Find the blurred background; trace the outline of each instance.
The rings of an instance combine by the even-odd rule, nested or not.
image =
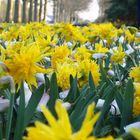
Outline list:
[[[82,23],[93,22],[104,22],[109,21],[113,22],[124,23],[128,25],[139,25],[140,23],[140,0],[0,0],[0,22],[20,22],[24,23],[29,22],[39,22],[44,21],[49,23],[62,22],[74,23],[78,24],[84,22]]]

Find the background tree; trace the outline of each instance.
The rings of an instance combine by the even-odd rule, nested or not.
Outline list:
[[[54,0],[56,1],[53,0],[54,3],[55,1],[54,5],[55,6],[54,9],[55,13],[54,11],[54,17],[57,22],[61,22],[63,21],[68,22],[72,22],[72,21],[74,18],[77,12],[87,9],[89,5],[92,1],[93,0],[81,0],[83,1],[79,0]]]
[[[33,0],[30,0],[29,12],[28,21],[29,22],[33,21],[32,20],[33,10]]]
[[[136,0],[109,0],[108,2],[111,4],[108,10],[106,10],[107,18],[109,20],[113,21],[118,20],[118,19],[127,23],[130,22],[128,23],[132,22],[136,22]]]
[[[15,0],[15,4],[14,13],[14,22],[17,23],[19,19],[19,0]]]
[[[10,21],[10,17],[11,5],[11,0],[8,0],[7,5],[6,16],[5,21],[8,22]]]
[[[38,0],[34,0],[34,21],[37,21],[38,11]]]
[[[40,4],[39,11],[39,21],[40,23],[42,16],[41,18],[42,14],[42,7],[43,5],[42,0],[40,0]]]
[[[46,20],[47,8],[47,0],[45,0],[44,7],[44,13],[43,20],[45,21]]]
[[[25,23],[26,23],[26,20],[27,16],[26,18],[27,14],[26,16],[27,6],[27,0],[23,0],[22,15],[22,22]]]

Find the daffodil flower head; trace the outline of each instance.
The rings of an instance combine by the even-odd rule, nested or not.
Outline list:
[[[60,46],[55,48],[53,53],[52,54],[51,62],[52,64],[53,69],[56,69],[57,65],[57,64],[61,63],[59,64],[63,64],[68,56],[70,55],[70,51],[67,46]]]
[[[97,53],[105,53],[109,52],[108,48],[102,47],[104,46],[100,43],[101,44],[97,43],[95,44],[95,48],[94,52]]]
[[[132,67],[132,71],[131,69],[129,76],[130,75],[131,78],[134,78],[135,83],[136,82],[140,82],[140,67],[138,66],[133,68]]]
[[[113,53],[111,57],[111,61],[117,64],[123,64],[125,56],[126,56],[126,53],[123,51],[122,46],[121,44],[118,48],[118,50],[113,50]]]
[[[70,76],[71,74],[74,78],[76,75],[76,67],[72,64],[70,64],[66,62],[67,63],[59,64],[57,66],[56,74],[57,76],[57,80],[58,86],[62,88],[64,90],[66,90],[70,88]]]
[[[48,125],[38,122],[35,123],[35,127],[31,127],[27,129],[28,133],[27,137],[25,137],[25,140],[64,140],[95,140],[96,138],[90,135],[93,130],[93,126],[94,126],[96,122],[99,117],[100,113],[98,113],[94,114],[94,110],[95,104],[92,104],[88,106],[87,112],[85,118],[83,122],[80,130],[76,132],[73,132],[71,124],[69,118],[68,114],[65,107],[63,106],[61,102],[57,100],[55,105],[55,109],[57,114],[57,118],[59,119],[56,119],[46,107],[42,107],[42,111],[44,115],[48,122]],[[111,138],[110,140],[112,140]]]
[[[12,57],[5,60],[4,62],[7,67],[8,67],[9,73],[13,78],[15,82],[18,86],[19,89],[21,81],[26,81],[31,89],[31,85],[37,86],[35,75],[38,73],[45,73],[46,71],[47,70],[40,66],[38,62],[40,62],[43,58],[45,55],[41,53],[40,48],[39,46],[22,46],[20,50],[20,52],[15,53]]]

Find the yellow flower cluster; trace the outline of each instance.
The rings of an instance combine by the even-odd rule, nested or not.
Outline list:
[[[97,62],[91,61],[91,54],[88,49],[84,47],[78,48],[76,50],[72,55],[71,52],[68,48],[67,46],[61,46],[55,48],[53,53],[52,54],[52,59],[51,59],[53,71],[55,71],[57,75],[57,77],[58,85],[64,90],[69,89],[70,85],[70,76],[71,74],[74,78],[75,77],[77,73],[77,76],[80,87],[81,86],[86,83],[88,79],[89,73],[91,71],[94,81],[96,86],[98,86],[100,80],[100,76],[99,67],[96,63]]]
[[[26,81],[31,88],[31,85],[37,86],[36,81],[35,75],[38,73],[46,73],[50,76],[55,71],[57,75],[57,83],[63,90],[68,89],[70,85],[69,80],[70,75],[75,76],[77,75],[79,85],[82,86],[87,82],[90,71],[92,74],[95,85],[98,86],[100,81],[100,70],[96,60],[94,59],[103,58],[103,62],[107,54],[112,55],[110,61],[119,64],[124,64],[126,55],[125,50],[120,44],[117,50],[114,49],[114,42],[119,40],[120,37],[123,36],[126,43],[135,41],[135,32],[133,33],[126,27],[118,29],[111,23],[97,24],[90,24],[84,27],[78,27],[71,24],[66,24],[62,23],[51,26],[44,23],[31,23],[26,25],[16,24],[10,24],[9,27],[6,23],[1,25],[6,29],[1,31],[0,37],[1,41],[6,45],[0,47],[0,53],[1,51],[0,60],[6,64],[9,70],[9,75],[13,76],[15,83],[19,85],[21,81]],[[43,63],[44,57],[48,57],[46,60],[49,58],[51,63],[47,71],[44,67]],[[110,50],[114,50],[112,54],[110,52]]]

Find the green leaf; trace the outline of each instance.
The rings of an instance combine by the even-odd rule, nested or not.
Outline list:
[[[50,82],[48,77],[47,76],[46,74],[45,76],[45,91],[47,92],[50,86]]]
[[[94,82],[91,71],[89,74],[89,80],[90,92],[93,93],[95,89],[95,85]]]
[[[108,82],[107,78],[106,74],[107,76],[106,72],[103,67],[103,64],[101,62],[100,67],[101,76],[101,80],[104,84],[104,82]]]
[[[108,91],[107,95],[108,94],[105,99],[105,102],[101,110],[101,114],[98,120],[94,130],[94,135],[96,135],[97,136],[100,132],[101,128],[103,127],[102,124],[103,121],[110,108],[110,106],[113,100],[114,100],[115,95],[116,91],[115,93],[116,89],[116,87],[111,87],[113,88],[109,91]]]
[[[77,78],[75,77],[74,79],[71,75],[70,79],[70,83],[71,83],[69,92],[67,97],[66,97],[64,101],[70,102],[71,103],[75,101],[78,97],[79,95],[79,91],[77,85]]]
[[[121,132],[125,131],[124,130],[123,128],[128,124],[129,124],[129,123],[132,119],[133,111],[133,107],[134,93],[134,88],[132,79],[129,79],[127,83],[126,89],[125,91],[123,103],[122,110],[122,115],[121,126],[120,130],[121,128]]]
[[[11,129],[12,120],[13,114],[14,100],[15,94],[10,94],[10,106],[8,110],[8,115],[7,119],[8,119],[6,126],[6,140],[9,140]]]
[[[24,86],[22,81],[20,91],[20,98],[18,110],[17,115],[16,127],[14,133],[14,140],[21,140],[22,138],[23,133],[24,129],[23,131],[24,123],[24,118],[25,104],[25,99]]]
[[[24,125],[24,130],[25,128],[28,124],[32,118],[37,107],[39,103],[44,92],[44,85],[41,85],[39,88],[34,91],[33,92],[30,100],[29,101],[28,105],[25,110],[24,117],[25,118]]]
[[[50,98],[47,105],[48,105],[49,110],[55,115],[57,115],[55,113],[55,109],[54,108],[56,100],[59,98],[58,87],[57,82],[56,75],[54,72],[51,78],[50,85],[50,93],[49,91]]]

